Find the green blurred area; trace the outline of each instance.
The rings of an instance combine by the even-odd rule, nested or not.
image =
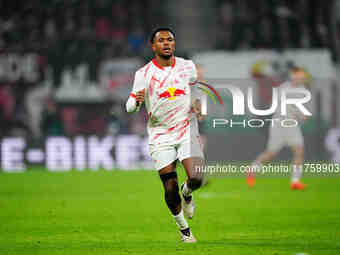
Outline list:
[[[305,180],[309,188],[301,193],[289,190],[289,179],[258,179],[254,189],[249,189],[243,178],[210,178],[207,186],[195,193],[196,207],[196,216],[189,223],[198,240],[197,244],[181,244],[175,224],[163,200],[163,189],[156,171],[112,171],[52,173],[38,170],[19,174],[0,174],[0,254],[26,254],[83,254],[229,254],[285,254],[290,255],[300,253],[311,254],[340,254],[340,192],[339,188],[340,178],[310,178]],[[184,179],[184,171],[180,167],[178,171],[182,183]]]

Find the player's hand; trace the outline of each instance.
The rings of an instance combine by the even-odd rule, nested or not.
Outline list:
[[[141,90],[136,93],[136,104],[137,106],[141,105],[144,100],[145,96],[145,89]]]
[[[198,120],[201,121],[204,119],[204,118],[201,111],[201,103],[199,99],[196,99],[193,104],[192,106],[192,110],[196,115]]]
[[[293,113],[293,119],[298,120],[296,121],[301,121],[305,122],[311,117],[303,115],[300,113],[301,114]]]

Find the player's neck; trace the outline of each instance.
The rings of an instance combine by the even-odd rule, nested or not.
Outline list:
[[[168,59],[163,58],[157,55],[156,54],[155,58],[158,64],[163,67],[173,66],[175,61],[175,57],[173,56]]]

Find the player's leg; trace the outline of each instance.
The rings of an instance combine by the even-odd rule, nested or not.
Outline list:
[[[261,166],[262,165],[273,160],[276,157],[277,153],[276,151],[265,150],[263,153],[261,153],[253,163],[255,166],[256,164]]]
[[[159,170],[159,175],[162,181],[164,189],[164,195],[166,203],[173,216],[178,227],[180,232],[182,241],[187,243],[192,242],[196,242],[196,240],[191,232],[188,224],[184,216],[183,211],[181,205],[181,198],[179,192],[178,180],[176,170],[176,163],[174,162],[169,165]]]
[[[269,128],[269,137],[268,141],[267,146],[264,152],[259,155],[253,163],[254,166],[257,166],[261,167],[262,165],[271,161],[275,158],[277,154],[283,147],[286,143],[285,138],[285,129],[282,128],[278,126],[274,126]]]
[[[192,218],[194,213],[194,207],[195,209],[192,193],[194,191],[201,187],[203,182],[203,176],[204,156],[201,147],[198,135],[191,135],[190,141],[186,141],[180,144],[178,148],[178,157],[185,169],[187,177],[187,179],[181,186],[182,195],[184,200],[183,205],[183,209],[185,214],[188,218]]]
[[[202,158],[196,157],[189,157],[191,158],[186,158],[181,161],[185,169],[187,177],[186,181],[181,185],[181,189],[183,198],[183,209],[186,216],[190,219],[192,219],[194,215],[195,206],[193,196],[193,192],[201,187],[203,183],[203,173],[202,168],[204,164],[204,160]]]
[[[185,169],[187,177],[187,179],[185,183],[184,182],[186,191],[185,194],[189,195],[194,191],[200,188],[202,184],[203,180],[203,171],[204,161],[202,158],[198,157],[191,157],[182,160],[182,163]]]
[[[176,163],[174,162],[169,165],[159,170],[159,175],[164,187],[164,195],[165,201],[169,209],[173,215],[178,215],[181,211],[181,199],[179,194],[179,190],[178,181],[176,170]],[[179,226],[180,228],[184,226]]]
[[[301,190],[305,189],[306,185],[302,183],[301,182],[302,175],[303,171],[304,155],[304,146],[300,145],[293,145],[291,147],[293,154],[293,166],[291,180],[291,188],[294,190]]]
[[[291,180],[291,188],[294,190],[301,190],[305,189],[306,185],[300,182],[302,175],[303,171],[304,155],[304,141],[302,133],[300,128],[298,127],[294,127],[296,128],[290,128],[289,130],[288,143],[288,144],[292,150],[293,154],[293,166]]]
[[[259,155],[247,170],[247,178],[246,180],[249,187],[253,187],[255,184],[255,177],[256,171],[258,171],[262,168],[263,164],[264,164],[273,160],[284,145],[284,137],[282,134],[283,130],[279,127],[273,126],[275,127],[270,127],[269,132],[269,137],[267,146],[266,150]]]
[[[196,241],[191,232],[188,225],[183,213],[181,203],[181,198],[179,193],[179,189],[178,180],[176,172],[176,163],[177,153],[174,147],[169,146],[169,147],[153,149],[151,156],[155,162],[155,166],[159,173],[160,178],[163,184],[164,190],[164,195],[165,201],[179,229],[181,236],[183,242],[194,242]]]
[[[249,187],[253,187],[255,184],[255,175],[257,171],[261,171],[260,170],[264,164],[271,161],[276,157],[277,153],[277,151],[271,150],[273,151],[266,149],[268,150],[266,150],[260,154],[247,170],[247,183]]]
[[[202,153],[204,154],[202,155],[206,154],[204,152],[206,147],[205,147],[207,143],[207,136],[204,134],[200,134],[199,141]],[[203,178],[202,186],[204,186],[208,185],[209,182],[210,184],[209,178],[208,180],[207,175],[204,175]]]

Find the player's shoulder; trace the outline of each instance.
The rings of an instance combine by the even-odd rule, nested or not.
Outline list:
[[[146,76],[144,75],[148,72],[152,65],[152,61],[151,61],[147,63],[143,66],[138,69],[135,73],[136,76]]]
[[[136,72],[137,73],[141,73],[145,72],[146,69],[150,68],[151,64],[151,61],[147,63],[143,66],[139,68]]]
[[[181,57],[176,57],[176,65],[179,64],[177,65],[184,66],[193,66],[194,64],[194,62],[192,60],[183,58]]]
[[[196,67],[193,61],[189,59],[185,59],[181,57],[176,57],[176,64],[178,71],[186,70],[188,71],[192,71],[196,70]]]

